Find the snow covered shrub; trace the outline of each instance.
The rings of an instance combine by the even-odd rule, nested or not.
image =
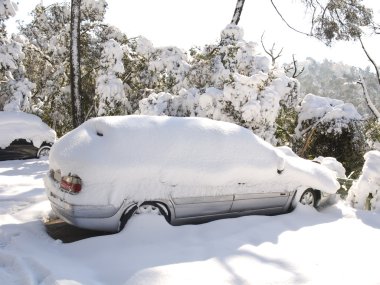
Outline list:
[[[370,148],[373,149],[380,150],[380,120],[373,118],[366,120],[366,132],[367,142]]]
[[[104,43],[103,46],[100,62],[101,70],[100,68],[99,74],[96,80],[96,92],[99,102],[97,113],[98,116],[107,115],[116,115],[127,114],[128,109],[129,107],[128,100],[125,95],[123,83],[121,79],[116,76],[124,72],[124,68],[122,60],[123,56],[123,51],[119,43],[112,39],[111,39]]]
[[[29,40],[28,44],[24,47],[25,59],[23,60],[28,78],[36,84],[32,101],[32,108],[46,122],[56,130],[59,136],[72,129],[69,80],[70,68],[69,60],[70,44],[69,36],[70,28],[70,3],[54,3],[47,6],[37,5],[31,14],[32,18],[30,22],[20,24],[20,31]],[[99,75],[99,69],[102,45],[113,37],[123,44],[125,36],[115,28],[103,23],[106,5],[105,0],[87,0],[82,2],[81,11],[81,45],[80,49],[82,65],[81,90],[83,102],[83,110],[87,117],[95,116],[98,104],[96,97],[96,79]]]
[[[368,151],[364,156],[365,162],[363,168],[362,173],[357,181],[355,181],[349,191],[348,199],[356,209],[362,209],[371,210],[375,211],[380,212],[380,151]]]
[[[182,83],[189,68],[189,59],[186,53],[177,47],[165,47],[155,48],[149,40],[143,37],[136,37],[138,38],[129,39],[125,47],[123,62],[127,73],[123,80],[126,86],[126,94],[130,102],[132,112],[138,111],[139,101],[154,92],[178,92],[182,87]]]
[[[139,114],[149,114],[177,116],[197,116],[232,122],[251,129],[257,134],[273,144],[277,143],[276,133],[278,124],[284,122],[284,126],[288,130],[286,119],[276,121],[281,111],[294,108],[297,102],[298,94],[298,81],[287,77],[282,71],[271,68],[269,59],[258,54],[255,43],[243,41],[243,30],[235,25],[229,25],[221,32],[221,40],[219,44],[206,46],[202,51],[191,50],[191,54],[193,58],[189,69],[184,80],[175,87],[184,87],[178,92],[155,92],[139,102]],[[285,140],[285,135],[280,141]]]
[[[307,94],[299,107],[298,124],[295,131],[295,148],[298,154],[303,157],[315,157],[319,156],[334,157],[341,162],[349,173],[355,171],[357,175],[363,164],[363,159],[362,157],[366,150],[366,142],[363,134],[364,128],[361,116],[352,104],[338,100]]]

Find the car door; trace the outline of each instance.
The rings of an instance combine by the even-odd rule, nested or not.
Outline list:
[[[211,195],[209,196],[185,197],[171,197],[175,213],[176,219],[189,219],[193,220],[206,221],[212,219],[216,216],[223,214],[229,213],[232,203],[233,199],[233,195]]]
[[[241,212],[250,212],[260,214],[277,214],[282,213],[287,210],[289,206],[294,193],[295,192],[284,191],[270,192],[253,190],[248,188],[246,192],[247,193],[235,194],[231,210],[232,213]]]

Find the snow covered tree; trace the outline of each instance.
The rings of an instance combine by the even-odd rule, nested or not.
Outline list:
[[[32,94],[31,92],[34,86],[26,77],[23,62],[25,55],[22,49],[26,41],[23,37],[12,36],[14,37],[8,39],[6,32],[4,21],[10,17],[15,16],[17,8],[16,4],[8,0],[1,0],[0,3],[0,90],[1,94],[0,99],[0,109],[4,109],[6,111],[31,111],[31,107],[30,103]]]
[[[321,63],[309,57],[305,61],[299,63],[304,67],[304,71],[297,78],[300,82],[301,86],[300,89],[302,94],[306,94],[311,93],[319,96],[332,98],[341,100],[345,102],[352,103],[362,115],[370,115],[370,112],[363,96],[361,87],[357,83],[360,74],[362,75],[366,83],[369,94],[376,94],[380,92],[380,86],[377,82],[376,75],[371,72],[369,68],[359,70],[355,67],[325,59]],[[374,97],[373,99],[375,105],[380,107],[380,97]]]
[[[333,41],[346,40],[344,41],[354,40],[358,40],[365,54],[375,69],[379,85],[380,87],[380,73],[379,68],[365,47],[362,37],[365,33],[365,28],[369,28],[375,34],[379,34],[379,24],[375,22],[373,15],[373,10],[362,4],[363,0],[353,0],[349,1],[341,0],[328,0],[324,1],[312,0],[302,0],[310,17],[310,27],[308,31],[302,31],[290,25],[277,7],[273,0],[271,2],[276,11],[287,26],[297,32],[305,35],[315,37],[330,46]],[[368,93],[366,93],[366,83],[358,78],[358,83],[363,86],[363,93],[369,109],[380,121],[380,112],[376,107]]]
[[[2,37],[6,37],[6,32],[5,25],[4,21],[11,17],[14,17],[16,13],[17,9],[17,5],[13,2],[9,0],[0,0],[0,36]]]
[[[31,14],[32,18],[31,22],[27,24],[20,24],[20,32],[27,37],[29,41],[25,48],[25,58],[24,62],[27,73],[31,79],[36,84],[35,91],[33,98],[33,104],[42,118],[57,131],[59,135],[71,129],[72,123],[71,114],[67,111],[70,110],[69,71],[69,32],[68,23],[70,23],[70,7],[66,4],[53,4],[48,7],[37,5]]]
[[[25,72],[25,68],[22,61],[25,56],[22,51],[22,47],[24,43],[24,38],[20,37],[16,37],[9,40],[8,44],[4,44],[0,49],[2,52],[7,53],[14,60],[17,65],[9,65],[6,74],[6,80],[5,84],[1,84],[1,90],[7,99],[5,100],[3,108],[4,111],[17,111],[32,112],[34,111],[32,105],[31,99],[32,95],[32,91],[35,85],[27,79]]]
[[[123,82],[126,87],[126,94],[130,102],[132,113],[139,109],[139,100],[147,97],[151,92],[177,92],[182,88],[182,84],[190,67],[188,55],[178,48],[170,46],[157,48],[153,46],[150,41],[143,37],[136,37],[128,40],[124,47],[124,56],[123,60],[125,68],[127,72],[123,78]]]
[[[206,46],[202,51],[192,50],[191,54],[193,59],[190,63],[190,67],[181,85],[182,89],[174,94],[166,92],[154,92],[147,98],[140,101],[139,110],[141,114],[149,114],[179,116],[198,116],[237,123],[251,129],[257,134],[273,144],[279,142],[276,137],[277,127],[276,121],[283,106],[291,108],[296,105],[298,96],[298,82],[284,75],[282,71],[270,66],[270,61],[267,57],[259,55],[256,50],[256,44],[243,40],[243,30],[235,25],[230,24],[222,32],[219,44]]]
[[[73,128],[78,127],[82,123],[84,119],[82,103],[81,86],[81,72],[80,39],[81,5],[81,0],[72,0],[71,3],[70,34],[70,75],[71,97],[71,106],[72,110]]]
[[[98,116],[106,115],[127,114],[129,107],[129,103],[126,97],[122,80],[116,76],[125,72],[122,60],[123,56],[123,51],[119,43],[113,39],[111,39],[104,43],[100,63],[100,69],[99,74],[96,80],[96,92],[99,99],[99,103],[97,112]]]
[[[364,135],[364,126],[362,121],[362,117],[357,111],[353,105],[339,100],[307,94],[299,106],[298,124],[295,131],[295,149],[301,157],[312,158],[320,156],[329,157],[334,157],[343,164],[348,174],[355,170],[355,175],[358,175],[363,164],[363,156],[368,147]]]
[[[70,75],[70,5],[66,3],[55,3],[46,7],[38,4],[32,12],[32,21],[26,24],[21,23],[20,28],[21,33],[29,39],[29,43],[25,48],[26,57],[24,62],[27,73],[36,85],[33,101],[34,106],[40,110],[39,115],[61,135],[72,129],[73,125],[71,110]],[[81,43],[80,47],[81,63],[82,106],[85,115],[94,115],[95,95],[95,80],[98,74],[100,53],[102,49],[101,44],[105,42],[111,37],[122,40],[124,36],[117,29],[102,23],[105,13],[106,4],[104,0],[92,1],[81,0]]]

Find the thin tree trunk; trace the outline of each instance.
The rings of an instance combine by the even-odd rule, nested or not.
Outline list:
[[[242,13],[243,8],[245,0],[237,0],[236,8],[235,9],[232,20],[231,19],[231,24],[239,25],[238,24],[240,20],[240,17]]]
[[[81,86],[80,57],[80,53],[79,49],[80,45],[80,25],[81,17],[80,12],[81,0],[71,0],[71,32],[70,55],[70,72],[71,94],[72,115],[73,123],[74,128],[80,125],[83,121],[82,99],[81,92]]]
[[[361,74],[359,72],[359,78],[360,78],[358,82],[362,87],[365,100],[367,104],[367,105],[371,111],[374,116],[379,120],[380,118],[380,113],[376,107],[373,103],[370,97],[365,83],[363,78]]]

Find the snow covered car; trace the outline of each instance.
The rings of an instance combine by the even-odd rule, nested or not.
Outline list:
[[[249,130],[234,124],[202,118],[183,118],[159,116],[132,116],[102,117],[91,119],[58,140],[52,148],[49,159],[50,171],[44,178],[45,187],[53,210],[63,220],[78,227],[116,232],[122,229],[130,217],[137,213],[152,211],[162,215],[172,225],[207,222],[215,219],[253,214],[271,215],[289,212],[299,199],[306,204],[317,205],[325,195],[335,193],[339,187],[333,172],[320,165],[298,157],[288,148],[275,148],[255,135]]]
[[[56,134],[54,130],[49,127],[37,116],[22,112],[6,112],[0,111],[0,160],[11,160],[20,159],[37,158],[49,155],[50,148],[56,139]]]

